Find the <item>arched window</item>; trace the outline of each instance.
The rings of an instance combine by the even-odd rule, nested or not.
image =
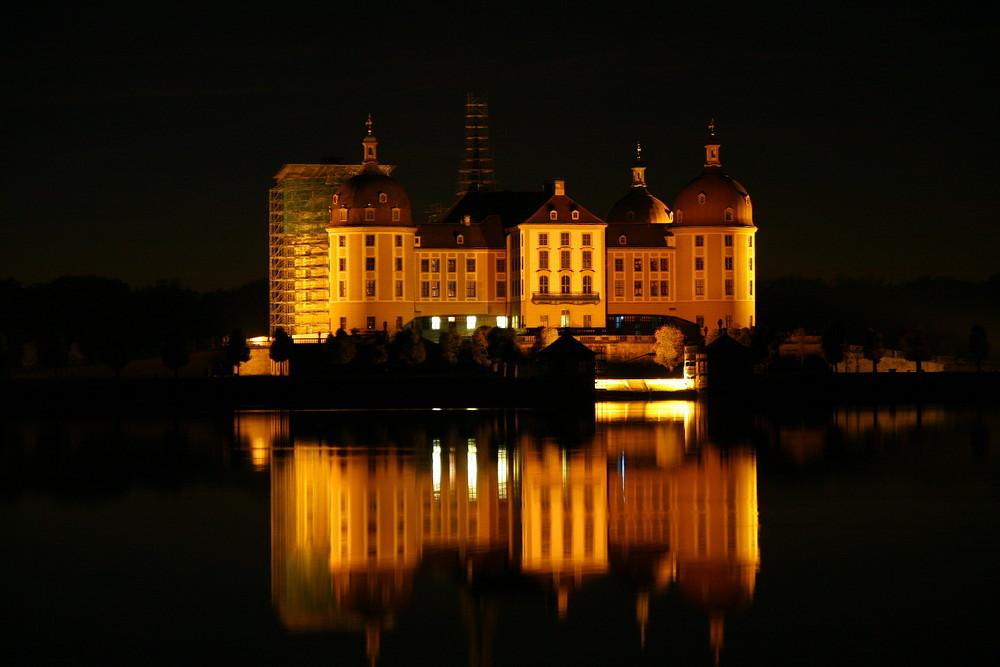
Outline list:
[[[570,275],[563,275],[560,279],[560,292],[563,294],[570,294]]]
[[[542,294],[549,294],[549,277],[545,275],[539,277],[539,292]]]
[[[705,204],[706,202],[706,195],[704,192],[700,192],[698,196],[698,203],[701,204]]]
[[[627,235],[623,234],[619,236],[618,240],[620,245],[625,245],[627,241]]]
[[[400,220],[400,208],[396,207],[395,206],[392,210],[391,217],[392,215],[392,221],[397,222]]]
[[[732,208],[730,207],[725,210],[725,218],[724,218],[726,222],[732,222],[733,220],[734,213]]]
[[[582,288],[584,294],[592,294],[592,276],[588,275],[584,275],[583,280]]]
[[[553,209],[549,211],[549,216],[550,220],[554,221],[557,220],[557,210]]]
[[[579,220],[580,215],[578,210],[573,210],[571,213],[571,219],[574,220]]]
[[[460,234],[458,234],[456,239],[456,243],[459,245],[463,245],[464,243],[464,235]]]

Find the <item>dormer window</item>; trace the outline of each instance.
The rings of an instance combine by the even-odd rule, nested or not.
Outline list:
[[[420,247],[421,245],[421,238],[418,234],[417,236],[414,236],[414,246],[416,247]]]
[[[705,204],[706,202],[706,194],[703,192],[698,194],[698,203],[701,204]]]
[[[618,237],[618,241],[620,245],[625,245],[627,241],[627,237],[624,233]]]
[[[398,222],[400,219],[400,207],[393,207],[391,213],[391,218],[393,222]]]
[[[464,235],[460,234],[458,234],[456,239],[456,243],[459,245],[463,245],[464,243]]]
[[[578,210],[573,210],[571,213],[571,219],[574,220],[579,220],[580,216]]]
[[[333,197],[333,204],[338,204],[339,202],[339,194],[335,194]]]
[[[374,208],[370,207],[366,207],[365,212],[365,221],[375,221],[375,213]]]
[[[379,194],[378,199],[379,203],[386,203],[387,201],[387,194],[383,192]]]
[[[681,223],[683,219],[683,211],[679,209],[675,212],[675,222],[677,223]]]
[[[557,220],[558,215],[556,210],[553,209],[549,211],[549,216],[550,220],[554,221]]]
[[[728,222],[732,222],[734,213],[732,208],[730,207],[725,210],[725,221]]]
[[[348,219],[348,209],[345,207],[340,209],[340,221],[345,223]]]

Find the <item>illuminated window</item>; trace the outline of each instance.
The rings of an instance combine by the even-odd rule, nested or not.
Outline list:
[[[617,271],[623,271],[623,258],[615,258],[614,261],[614,270]]]
[[[633,261],[633,267],[635,272],[641,272],[642,270],[642,262],[641,258],[635,258]]]
[[[571,325],[570,314],[568,310],[565,309],[561,311],[560,326],[565,327],[570,327]],[[564,531],[568,529],[568,527],[564,527]],[[568,507],[565,504],[564,507]]]
[[[447,271],[453,274],[456,270],[456,259],[450,257],[447,261]]]
[[[704,237],[701,235],[696,235],[695,238],[695,246],[698,247],[703,247],[704,245]]]
[[[704,270],[704,258],[702,257],[696,257],[695,260],[695,270]]]
[[[563,294],[569,294],[571,285],[570,282],[570,275],[563,275],[560,279],[560,292]]]
[[[367,327],[368,330],[374,330],[376,325],[376,318],[373,316],[366,317]]]
[[[366,280],[366,296],[371,297],[375,297],[376,287],[376,280]]]
[[[733,295],[733,279],[725,279],[724,287],[725,289],[725,293],[728,297]]]
[[[431,317],[431,329],[437,330],[441,328],[441,318],[437,316]],[[440,446],[435,445],[436,453],[440,451]],[[435,462],[439,467],[439,459],[435,457]],[[438,471],[434,474],[440,475],[440,471]],[[435,440],[435,444],[436,443],[440,441]],[[439,482],[436,483],[439,484]]]
[[[560,242],[562,246],[570,246],[570,233],[566,232],[560,233]]]
[[[502,328],[507,328],[508,320],[507,316],[496,316],[496,326]],[[501,475],[506,472],[506,468],[504,468],[502,473],[501,471]]]
[[[549,278],[546,274],[539,277],[539,292],[542,294],[549,294]]]
[[[582,254],[582,269],[592,269],[592,251],[588,250],[584,250]]]
[[[542,246],[547,246],[548,244],[548,234],[546,233],[540,233],[539,236],[539,245]]]
[[[430,297],[430,285],[429,281],[421,281],[421,297],[426,298]]]
[[[474,298],[477,296],[476,283],[475,281],[466,281],[466,298]]]
[[[733,245],[733,235],[725,235],[724,238],[724,245],[728,247],[734,246]],[[731,212],[731,209],[727,209],[727,212]]]
[[[549,322],[549,320],[548,315],[541,315],[540,318],[540,323],[542,327],[547,327]]]
[[[463,245],[464,243],[464,235],[460,234],[458,234],[456,240],[456,244],[459,245]]]
[[[584,294],[592,294],[593,290],[593,279],[591,275],[587,275],[583,277],[582,288]]]
[[[633,290],[634,296],[642,296],[642,285],[643,285],[642,281],[634,281]]]
[[[431,281],[431,294],[432,298],[440,298],[440,281]]]
[[[624,280],[614,280],[614,295],[617,297],[624,297]]]
[[[398,271],[402,271],[403,269],[403,259],[401,258],[395,258],[395,270]]]
[[[431,272],[435,272],[435,273],[440,271],[440,260],[438,259],[431,259]]]
[[[574,220],[579,220],[580,215],[578,210],[573,210],[571,213],[571,219]]]
[[[557,220],[557,211],[553,209],[549,211],[549,218],[554,221]]]
[[[571,251],[567,250],[560,251],[560,269],[571,269]]]
[[[466,260],[466,271],[473,274],[476,270],[476,260],[473,258]]]
[[[496,291],[496,296],[499,298],[506,298],[506,283],[502,280],[498,280],[495,285]]]
[[[379,203],[386,203],[387,201],[387,197],[386,193],[382,192],[383,193],[379,193],[378,199]]]
[[[703,296],[705,292],[705,283],[704,279],[696,279],[695,284],[695,295]]]
[[[727,257],[724,259],[725,269],[726,270],[733,270],[733,258],[731,257]]]
[[[348,220],[348,210],[346,207],[340,209],[340,221],[345,222]]]
[[[457,292],[457,288],[456,281],[447,281],[447,295],[450,299],[456,297]]]
[[[660,272],[661,271],[668,271],[668,259],[666,258],[660,258],[659,263]]]
[[[365,271],[375,271],[375,257],[365,257]]]
[[[403,283],[400,279],[395,282],[395,297],[403,297]]]
[[[364,216],[365,221],[374,221],[375,217],[375,213],[374,208],[368,207],[365,210],[365,218]]]
[[[540,250],[538,260],[540,270],[541,269],[549,269],[548,258],[548,250]]]
[[[619,236],[618,240],[620,245],[625,245],[627,241],[627,236],[623,234]]]
[[[592,235],[589,233],[584,233],[582,236],[582,244],[584,247],[588,247],[592,245]]]
[[[375,235],[366,235],[365,238],[365,245],[369,247],[371,247],[375,246]]]

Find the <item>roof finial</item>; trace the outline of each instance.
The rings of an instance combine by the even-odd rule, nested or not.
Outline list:
[[[716,136],[715,135],[715,122],[713,117],[710,121],[708,128],[709,130],[709,135],[712,137]]]
[[[637,144],[637,152],[636,159],[637,161],[641,161],[642,157],[642,152],[641,145],[638,141]]]
[[[366,123],[367,135],[371,136],[373,133],[373,126],[372,115],[373,114],[369,113]]]

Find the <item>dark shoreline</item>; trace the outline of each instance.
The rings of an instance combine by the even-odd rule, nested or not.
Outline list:
[[[507,378],[489,375],[338,375],[320,379],[258,376],[205,378],[129,378],[123,380],[87,378],[7,379],[0,381],[6,395],[2,410],[4,414],[94,411],[167,412],[202,412],[261,409],[291,410],[306,409],[492,408],[577,406],[600,400],[727,400],[760,407],[797,406],[819,403],[840,405],[930,403],[982,405],[1000,402],[1000,373],[952,373],[852,374],[798,375],[760,375],[702,393],[691,392],[626,394],[594,391],[590,383],[550,378]]]

